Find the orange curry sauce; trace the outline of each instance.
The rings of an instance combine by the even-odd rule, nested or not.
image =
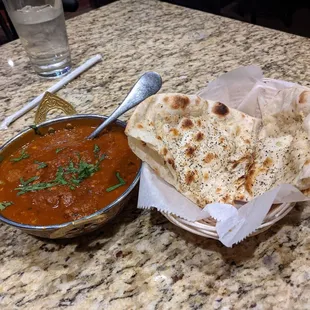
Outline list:
[[[71,129],[61,129],[52,134],[47,134],[43,136],[36,135],[32,141],[3,160],[0,165],[0,202],[1,214],[7,218],[20,223],[34,225],[47,225],[58,224],[78,219],[91,214],[103,208],[115,200],[128,188],[135,178],[140,166],[140,160],[133,154],[128,145],[127,138],[122,127],[114,125],[97,139],[93,140],[86,140],[86,138],[94,129],[89,126],[82,125]]]

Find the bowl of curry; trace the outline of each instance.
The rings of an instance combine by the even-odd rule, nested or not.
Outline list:
[[[0,149],[0,221],[20,229],[29,234],[47,238],[71,238],[95,230],[117,215],[129,198],[130,194],[139,180],[141,163],[128,146],[127,138],[124,132],[126,124],[119,120],[109,127],[97,138],[91,141],[85,138],[107,117],[96,115],[74,115],[51,120],[24,130],[5,144]]]

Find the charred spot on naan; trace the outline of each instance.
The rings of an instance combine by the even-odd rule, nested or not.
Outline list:
[[[202,123],[201,125],[201,120],[197,120],[197,123],[198,127],[201,127]]]
[[[207,199],[204,200],[204,205],[208,205],[208,204],[212,203],[212,201]]]
[[[176,137],[180,134],[179,133],[178,129],[174,128],[172,128],[168,131],[174,136]]]
[[[160,136],[156,136],[157,139],[161,141],[162,141],[162,138]]]
[[[172,96],[165,96],[163,99],[164,103],[169,105],[171,109],[178,110],[176,109],[180,109],[185,110],[186,108],[190,103],[190,99],[188,96],[184,95],[174,95]]]
[[[307,98],[310,93],[309,91],[304,91],[300,94],[299,99],[299,103],[302,104],[306,103],[307,102]]]
[[[268,157],[264,160],[263,164],[263,168],[266,168],[264,167],[269,168],[272,166],[273,162],[271,158],[269,157]]]
[[[196,151],[196,147],[194,146],[187,146],[185,150],[185,152],[186,156],[190,157],[193,156],[194,152]]]
[[[204,180],[208,180],[209,179],[209,175],[206,171],[203,175]]]
[[[232,201],[232,200],[229,194],[226,194],[221,198],[222,202],[227,203],[233,202]]]
[[[220,117],[224,117],[229,114],[229,108],[225,105],[222,103],[219,102],[215,103],[215,104],[212,109],[212,112],[216,115]]]
[[[142,146],[145,147],[147,145],[146,142],[142,141],[141,142]]]
[[[189,129],[193,128],[194,124],[193,124],[192,120],[191,120],[187,118],[186,118],[182,121],[181,126],[183,129]]]
[[[196,175],[194,171],[187,171],[185,177],[185,182],[188,186],[189,185],[193,182],[195,181],[195,175]]]
[[[216,191],[217,195],[218,194],[221,192],[221,188],[217,188]]]
[[[168,158],[167,161],[169,165],[171,165],[174,170],[176,169],[175,162],[172,158]]]
[[[225,138],[224,137],[220,137],[219,139],[219,143],[224,143],[225,142]]]
[[[205,135],[201,132],[198,132],[195,136],[194,140],[198,142],[203,140],[204,136]]]
[[[253,187],[255,180],[255,178],[258,173],[255,164],[252,164],[248,172],[248,173],[245,178],[245,183],[244,183],[246,191],[252,196],[253,194]]]
[[[255,180],[258,174],[267,172],[270,167],[272,166],[273,162],[271,158],[267,157],[264,161],[261,167],[257,167],[259,166],[255,163],[252,163],[252,164],[249,169],[248,173],[245,178],[245,188],[247,192],[251,195],[253,195],[253,186],[255,182]]]
[[[214,159],[218,157],[216,154],[212,153],[207,153],[204,159],[205,164],[206,163],[209,163]]]
[[[247,154],[237,160],[235,160],[231,162],[232,164],[232,169],[235,169],[239,164],[243,162],[247,162],[251,163],[252,161],[252,156],[251,154]]]
[[[137,126],[137,128],[141,129],[144,128],[142,124],[140,123],[138,123]]]
[[[306,196],[310,196],[310,188],[306,189],[300,191]]]
[[[235,197],[235,201],[242,202],[246,201],[245,200],[245,196],[243,194],[239,194]]]
[[[168,151],[166,147],[164,147],[161,151],[161,152],[165,157],[167,155]]]
[[[234,183],[237,188],[237,189],[241,189],[239,188],[244,185],[246,177],[244,176],[239,177],[236,181],[235,179]]]

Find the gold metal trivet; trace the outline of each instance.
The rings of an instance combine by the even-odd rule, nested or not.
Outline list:
[[[48,112],[52,110],[59,110],[63,111],[66,115],[72,115],[77,114],[76,110],[71,104],[52,93],[46,92],[36,112],[35,119],[35,124],[39,124],[45,121],[46,121]]]

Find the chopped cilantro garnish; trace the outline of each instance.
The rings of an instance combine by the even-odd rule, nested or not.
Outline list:
[[[100,162],[104,160],[106,156],[105,154],[102,154],[99,159]]]
[[[40,179],[39,178],[38,176],[35,176],[28,179],[29,180],[24,181],[23,178],[20,178],[20,181],[23,186],[25,186],[35,181],[36,180]]]
[[[126,184],[125,180],[120,176],[119,172],[116,172],[116,176],[119,182],[119,183],[106,189],[107,192],[110,192]]]
[[[95,164],[89,163],[83,160],[79,157],[79,162],[75,165],[72,160],[68,163],[67,167],[58,167],[54,180],[47,182],[36,182],[39,178],[37,175],[25,181],[21,178],[19,187],[14,189],[18,191],[17,195],[22,195],[28,192],[33,192],[53,187],[55,186],[68,185],[72,191],[84,180],[92,176],[96,172],[100,169],[100,162],[104,159],[105,155],[101,155],[101,157],[97,160]]]
[[[29,127],[33,129],[36,135],[38,135],[43,136],[43,135],[40,131],[38,127],[35,125],[30,125]]]
[[[0,211],[4,211],[7,207],[13,205],[13,202],[9,201],[2,201],[4,202],[0,202]]]
[[[57,148],[56,150],[56,154],[57,154],[65,149],[66,148]]]
[[[24,181],[22,177],[20,180],[20,186],[14,189],[18,191],[17,195],[19,196],[24,194],[28,192],[32,192],[40,190],[49,188],[54,186],[56,185],[52,182],[32,183],[35,181],[39,179],[39,177],[37,176],[35,176],[25,181]]]
[[[43,162],[35,161],[34,163],[38,165],[38,166],[37,170],[38,169],[46,168],[48,165],[47,164]]]
[[[67,185],[68,183],[65,179],[64,177],[65,173],[64,169],[61,167],[59,167],[56,173],[56,177],[54,181],[56,184],[63,185]]]
[[[97,154],[100,152],[100,148],[96,143],[94,146],[94,153]]]
[[[30,155],[26,153],[24,149],[21,151],[20,157],[17,158],[13,158],[9,160],[12,162],[18,162],[22,160],[30,157]]]

